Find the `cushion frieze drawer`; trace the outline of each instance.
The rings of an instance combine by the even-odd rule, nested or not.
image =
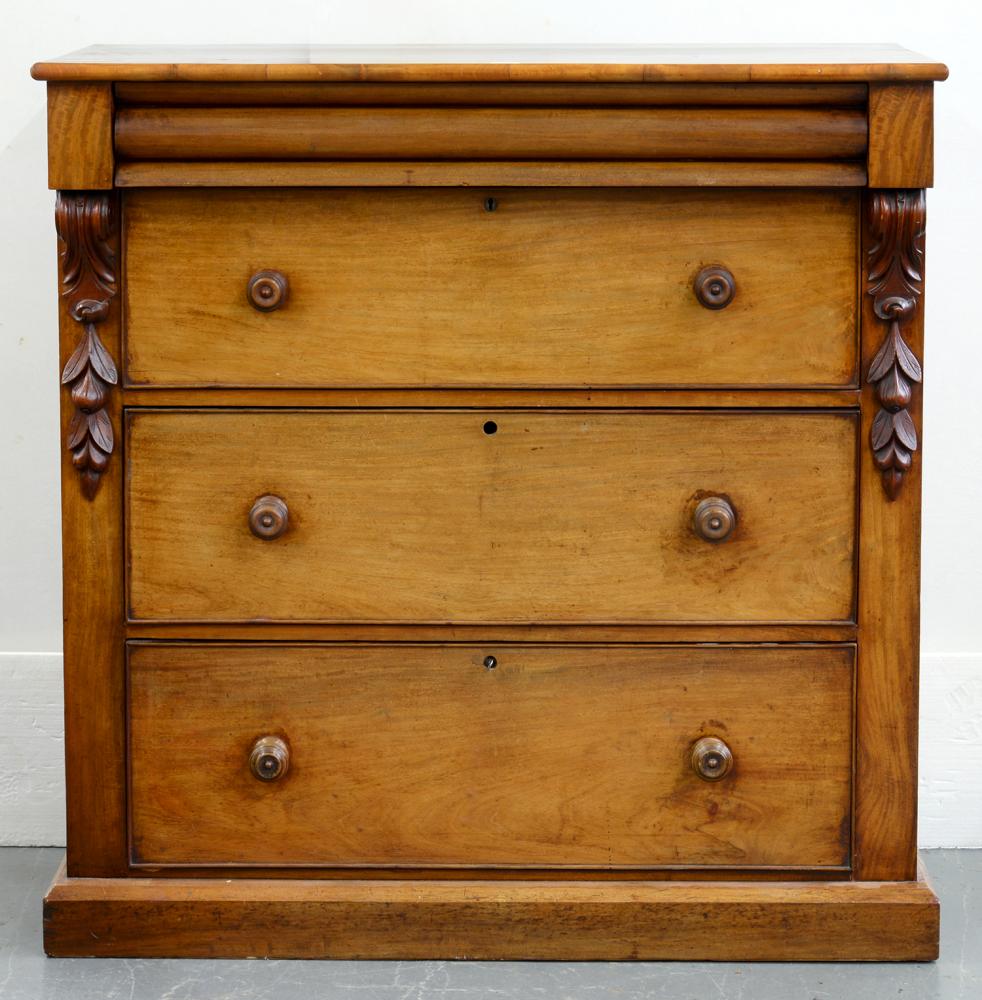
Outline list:
[[[124,194],[126,381],[134,386],[457,387],[771,386],[851,387],[857,384],[857,310],[858,194],[854,191],[555,189],[488,190],[135,190]],[[705,276],[727,274],[722,285]]]
[[[133,861],[148,864],[228,865],[634,867],[727,865],[742,867],[849,866],[853,647],[273,646],[131,644],[129,654],[131,804]]]
[[[820,622],[853,620],[857,414],[847,411],[804,412],[690,411],[129,410],[127,417],[126,503],[129,607],[132,620],[587,624],[607,622]]]

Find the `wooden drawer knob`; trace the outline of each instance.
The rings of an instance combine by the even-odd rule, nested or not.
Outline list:
[[[285,304],[288,293],[288,281],[284,274],[275,270],[262,270],[253,275],[250,279],[247,288],[247,294],[250,304],[259,311],[268,312],[278,309]]]
[[[275,495],[264,495],[256,500],[249,513],[249,525],[252,532],[256,537],[266,540],[275,539],[284,533],[288,526],[289,516],[287,504],[282,498]]]
[[[726,500],[720,497],[709,497],[701,501],[697,506],[694,513],[694,529],[699,537],[707,541],[714,542],[725,541],[732,533],[736,524],[736,514],[731,504]]]
[[[285,741],[275,736],[264,736],[257,740],[250,751],[249,764],[252,774],[259,780],[266,782],[273,781],[284,776],[288,770],[290,756],[289,749]]]
[[[713,265],[700,271],[694,282],[694,291],[697,299],[701,305],[708,309],[717,310],[725,308],[732,300],[735,294],[735,283],[732,273],[727,269],[719,265]]]
[[[723,740],[715,737],[703,737],[694,744],[691,753],[691,763],[694,771],[702,779],[708,781],[716,781],[722,779],[732,770],[733,758],[731,750]]]

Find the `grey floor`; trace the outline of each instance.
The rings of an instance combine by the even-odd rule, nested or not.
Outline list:
[[[924,855],[932,883],[942,900],[942,941],[940,962],[929,964],[878,964],[564,963],[225,961],[46,959],[41,950],[41,899],[64,852],[54,849],[0,849],[0,999],[5,1000],[325,1000],[422,1000],[432,998],[455,1000],[729,1000],[978,1000],[982,997],[982,851],[932,851]]]

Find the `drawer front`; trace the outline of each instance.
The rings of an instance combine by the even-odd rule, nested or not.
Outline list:
[[[145,620],[519,623],[848,621],[853,617],[857,417],[852,413],[496,411],[146,411],[129,411],[126,483],[130,616]],[[711,534],[729,504],[736,525],[725,540],[706,540],[696,527]]]
[[[321,387],[848,386],[856,383],[858,196],[854,191],[590,190],[508,189],[492,193],[497,207],[487,211],[488,192],[469,190],[135,190],[125,195],[125,374],[132,384],[179,386],[317,386]],[[716,264],[730,271],[736,293],[724,308],[706,308],[695,295],[694,282],[703,269]],[[277,271],[286,279],[285,294],[272,293],[255,308],[247,295],[250,280],[261,271]]]
[[[385,866],[841,866],[849,863],[853,648],[843,647],[523,647],[134,645],[129,655],[131,805],[133,861],[147,864]],[[699,740],[721,739],[732,758],[724,777],[706,781],[692,766],[712,767]]]

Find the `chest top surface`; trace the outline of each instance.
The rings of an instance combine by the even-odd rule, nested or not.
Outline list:
[[[894,80],[925,81],[946,79],[947,66],[896,45],[735,45],[695,46],[603,45],[409,45],[405,46],[295,45],[162,46],[94,45],[34,66],[31,75],[40,80],[318,81],[345,80],[388,81],[642,82],[646,81],[711,82],[874,81]]]

